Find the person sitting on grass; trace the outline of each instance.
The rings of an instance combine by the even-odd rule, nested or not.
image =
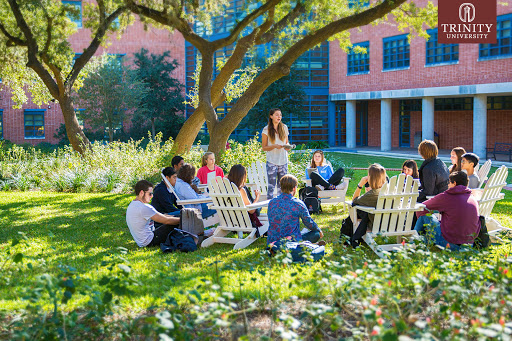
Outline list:
[[[469,182],[468,187],[472,189],[480,188],[479,187],[480,180],[478,176],[475,172],[475,168],[479,162],[479,158],[476,154],[472,153],[465,153],[462,157],[461,164],[462,170],[467,173]]]
[[[177,178],[175,188],[176,193],[180,200],[198,199],[205,198],[198,189],[192,182],[195,176],[196,171],[194,166],[190,164],[186,163],[182,165],[177,174]],[[209,208],[205,202],[201,204],[188,204],[184,207],[191,208],[195,208],[199,210],[202,214],[202,218],[204,219],[213,215],[217,212],[214,210]]]
[[[209,173],[215,172],[215,176],[225,177],[223,171],[219,166],[215,165],[215,154],[212,152],[205,152],[202,158],[202,166],[197,172],[197,178],[199,178],[201,184],[208,184],[208,177]]]
[[[424,233],[428,225],[433,229],[433,242],[438,245],[444,247],[448,247],[453,250],[459,250],[461,244],[473,244],[480,231],[479,210],[477,200],[471,194],[471,190],[467,187],[468,183],[468,176],[463,171],[450,173],[449,180],[448,190],[424,202],[427,209],[421,212],[417,212],[418,219],[414,229],[420,233]],[[442,215],[441,223],[434,215],[428,217],[426,214],[434,210],[439,211]]]
[[[340,190],[345,188],[347,184],[342,183],[343,177],[345,172],[343,168],[338,169],[334,173],[332,166],[327,161],[324,157],[324,154],[322,150],[317,150],[313,153],[313,157],[309,167],[306,171],[306,179],[311,179],[312,186],[320,190]],[[316,170],[310,173],[308,169],[314,169]]]
[[[173,216],[179,216],[181,207],[177,203],[177,199],[174,193],[170,191],[168,184],[164,181],[161,181],[154,189],[154,193],[153,197],[151,201],[151,205],[159,212],[163,214],[167,214]],[[167,180],[170,186],[175,186],[177,178],[177,175],[173,167],[167,167],[162,170],[162,174]],[[154,225],[158,227],[159,223]]]
[[[300,241],[304,240],[316,243],[323,237],[323,233],[316,223],[312,219],[307,208],[303,202],[294,197],[297,191],[298,181],[293,175],[287,174],[282,177],[280,181],[281,193],[279,196],[271,200],[268,207],[269,228],[267,234],[267,245],[274,243],[277,246],[283,238],[290,238],[295,241]],[[301,235],[300,227],[300,219],[310,231]]]
[[[412,178],[414,179],[419,179],[419,175],[417,163],[413,160],[407,160],[403,163],[402,168],[402,173],[406,175],[414,177]]]
[[[153,184],[146,180],[140,180],[134,186],[136,197],[129,205],[126,212],[126,221],[133,238],[139,247],[147,247],[158,246],[166,241],[168,234],[175,228],[179,226],[180,218],[159,213],[156,209],[149,204],[150,200],[153,195]],[[164,224],[155,229],[154,222]]]

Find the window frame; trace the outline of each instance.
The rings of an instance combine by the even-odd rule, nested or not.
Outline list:
[[[512,58],[512,13],[497,16],[497,44],[479,44],[478,57],[478,61],[493,60],[495,59]],[[500,36],[504,30],[509,30],[509,35],[504,38]],[[508,28],[503,29],[503,22],[509,21],[509,25]],[[503,54],[499,52],[504,48],[508,48],[509,52]],[[508,44],[505,45],[501,45],[502,40],[508,39]],[[496,49],[499,53],[495,55],[491,55],[491,52]],[[482,55],[485,51],[488,55]]]
[[[24,139],[45,139],[45,132],[46,134],[45,125],[45,116],[46,110],[44,109],[25,109],[24,112]],[[31,126],[33,131],[35,131],[34,127],[43,127],[43,135],[41,136],[37,136],[35,135],[31,136],[27,136],[27,125],[26,123],[27,119],[27,115],[35,115],[39,112],[42,116],[42,124],[41,126],[37,126],[34,124]]]
[[[399,70],[405,70],[410,68],[410,58],[411,60],[410,51],[410,44],[408,40],[408,34],[402,34],[398,35],[389,37],[384,37],[382,40],[382,48],[383,54],[382,52],[383,59],[382,70],[383,72]],[[398,42],[400,41],[405,41],[404,48],[405,46],[406,51],[398,52],[399,46],[393,47],[386,47],[386,44],[392,42]],[[397,59],[390,61],[386,62],[386,57],[399,55],[402,54],[408,54],[408,58],[401,59]],[[405,64],[401,66],[390,67],[386,67],[386,64],[390,64],[394,63],[399,64],[397,63],[402,62]],[[398,51],[394,54],[386,53],[386,50],[390,50],[394,48]]]
[[[427,30],[427,32],[431,38],[425,42],[425,65],[426,67],[447,65],[458,64],[459,60],[459,44],[443,44],[438,42],[438,28]],[[442,54],[437,54],[436,50],[440,48],[443,50]],[[450,53],[444,53],[445,48],[450,48]],[[441,56],[443,60],[439,62],[436,61],[436,58]],[[450,59],[446,61],[444,60],[444,56],[449,56]],[[429,43],[433,43],[433,47],[429,47]],[[429,62],[429,58],[433,58],[433,62]],[[429,51],[433,53],[432,55],[429,55]],[[453,58],[456,53],[456,59]],[[457,51],[453,50],[457,47]]]
[[[352,46],[358,46],[363,47],[367,49],[367,53],[352,53],[352,47],[350,51],[347,55],[347,76],[352,75],[370,74],[370,41],[365,41],[363,42],[356,43]],[[354,62],[359,62],[363,61],[364,63],[362,67],[365,69],[362,71],[350,71],[362,66],[356,66],[350,64]],[[350,59],[352,55],[352,60]]]

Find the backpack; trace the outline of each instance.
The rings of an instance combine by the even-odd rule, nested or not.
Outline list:
[[[491,243],[490,244],[490,239],[486,225],[486,221],[484,216],[479,216],[479,219],[481,227],[478,235],[474,242],[474,247],[478,249],[487,248]]]
[[[198,236],[204,235],[204,224],[202,218],[201,212],[197,209],[193,208],[182,208],[180,215],[180,220],[179,229],[180,229],[193,235]]]
[[[321,204],[318,195],[318,190],[314,187],[305,187],[299,191],[299,198],[306,206],[310,214],[321,213],[322,211]]]
[[[167,237],[166,242],[160,244],[161,249],[163,253],[170,252],[178,251],[185,252],[192,252],[197,250],[197,246],[193,237],[188,233],[176,228],[171,231]]]

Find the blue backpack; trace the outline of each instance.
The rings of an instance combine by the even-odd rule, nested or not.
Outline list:
[[[165,243],[161,243],[160,245],[162,252],[166,253],[167,252],[181,251],[182,252],[192,252],[197,250],[197,246],[195,242],[193,237],[188,233],[182,230],[174,228],[169,234],[167,238]]]

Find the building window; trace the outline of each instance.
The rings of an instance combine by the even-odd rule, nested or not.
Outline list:
[[[497,44],[480,44],[479,51],[479,59],[491,59],[503,57],[512,57],[512,13],[507,15],[498,16],[497,21]]]
[[[24,113],[24,122],[25,138],[29,139],[34,138],[45,138],[44,117],[44,110],[30,109],[26,109]]]
[[[494,97],[488,97],[487,100],[487,109],[490,110],[512,110],[512,96],[496,96]]]
[[[369,71],[369,62],[370,58],[369,56],[370,50],[369,45],[369,41],[358,43],[353,45],[353,47],[347,56],[347,75],[355,74],[368,73]],[[359,47],[366,48],[366,53],[358,53],[354,52],[354,47]]]
[[[458,62],[459,58],[459,48],[458,44],[442,44],[438,43],[438,28],[426,31],[430,36],[429,40],[426,43],[426,64],[429,65],[444,63],[453,63]]]
[[[383,38],[383,70],[399,69],[408,68],[410,64],[410,46],[406,34],[398,36]]]
[[[82,2],[80,1],[62,1],[63,4],[73,6],[79,12],[77,13],[72,13],[74,14],[69,13],[68,18],[77,25],[78,28],[82,28]]]
[[[456,98],[436,98],[434,103],[435,111],[447,111],[468,110],[473,110],[473,97],[458,97]]]
[[[3,139],[3,110],[0,110],[0,139]]]

